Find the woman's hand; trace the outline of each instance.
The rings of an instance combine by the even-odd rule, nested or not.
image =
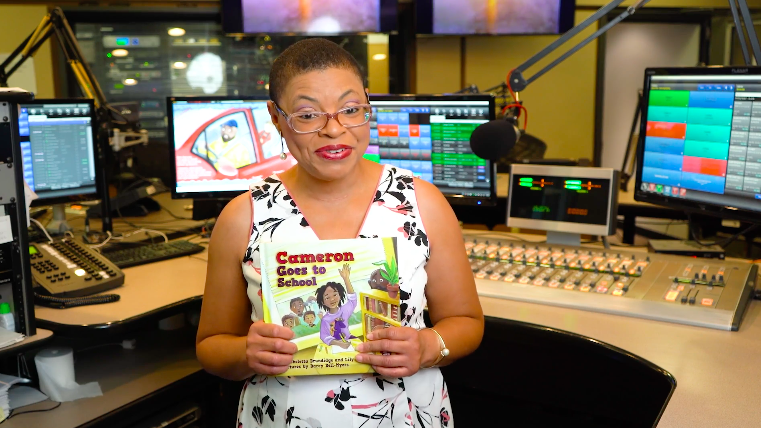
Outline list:
[[[257,374],[270,375],[278,375],[284,373],[293,360],[293,356],[297,351],[297,345],[288,341],[294,337],[294,332],[286,327],[274,324],[265,323],[260,320],[251,325],[248,332],[246,344],[246,356],[248,364]]]
[[[419,331],[409,327],[392,327],[373,331],[367,335],[367,341],[358,345],[357,349],[360,353],[355,357],[358,362],[372,365],[375,371],[384,376],[395,377],[403,377],[410,376],[419,371],[423,363],[432,363],[436,358],[432,350],[438,350],[438,341],[429,334],[423,333],[427,330]],[[377,355],[373,352],[378,352],[386,355]]]

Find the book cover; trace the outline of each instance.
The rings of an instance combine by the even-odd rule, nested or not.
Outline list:
[[[355,362],[356,346],[364,340],[367,333],[377,329],[401,325],[396,238],[371,238],[363,239],[327,240],[304,242],[277,242],[263,243],[261,247],[262,293],[265,322],[281,324],[293,330],[296,336],[292,340],[299,348],[289,369],[282,376],[373,373],[372,366]]]

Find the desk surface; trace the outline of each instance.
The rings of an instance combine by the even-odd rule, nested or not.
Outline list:
[[[56,331],[56,327],[104,328],[119,324],[126,323],[152,313],[193,301],[199,300],[203,297],[206,273],[206,251],[192,256],[187,256],[125,269],[125,282],[123,286],[104,292],[119,294],[122,298],[117,302],[97,305],[60,309],[35,306],[35,317]]]
[[[659,426],[669,428],[688,427],[692,428],[728,426],[735,427],[757,426],[761,418],[758,396],[761,385],[761,302],[752,301],[738,332],[731,332],[534,304],[482,297],[481,301],[485,314],[554,327],[598,339],[638,355],[671,372],[677,380],[677,387]],[[126,319],[137,311],[171,305],[179,299],[199,298],[203,292],[206,263],[187,257],[128,269],[126,286],[116,291],[123,295],[122,301],[113,304],[63,310],[39,309],[36,316],[60,322],[84,325]],[[151,369],[141,369],[143,378],[133,378],[128,375],[107,378],[111,389],[124,388],[134,393],[137,388],[146,388],[148,394],[154,378],[161,378],[167,373],[152,373],[151,370],[178,370],[186,376],[199,368],[190,349],[187,360],[168,362],[169,356],[163,355],[165,367],[154,363]],[[87,399],[61,408],[87,409]],[[20,417],[17,423],[25,420]]]

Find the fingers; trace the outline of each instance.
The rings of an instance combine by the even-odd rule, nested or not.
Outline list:
[[[384,353],[382,352],[391,353],[406,353],[412,350],[413,346],[405,341],[382,339],[362,343],[358,345],[358,351],[364,353],[373,352]]]
[[[271,338],[278,338],[288,340],[294,339],[295,333],[290,329],[281,325],[265,323],[261,319],[250,326],[249,335],[253,332],[259,336]]]
[[[358,354],[356,357],[357,361],[363,363],[371,365],[375,367],[392,368],[401,368],[399,367],[407,368],[409,359],[406,355],[394,354],[387,355],[365,354]]]

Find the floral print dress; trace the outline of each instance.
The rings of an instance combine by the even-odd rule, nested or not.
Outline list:
[[[429,368],[405,378],[389,378],[374,374],[281,377],[254,375],[244,386],[239,405],[238,428],[269,427],[318,428],[453,427],[452,414],[446,385],[439,368]],[[410,171],[384,165],[377,188],[357,237],[398,237],[400,293],[403,326],[424,329],[423,310],[426,304],[425,291],[427,276],[425,268],[429,255],[429,244],[420,216],[415,195],[413,176]],[[319,240],[282,182],[274,175],[250,187],[254,214],[250,239],[242,266],[247,283],[247,293],[252,305],[252,321],[260,319],[262,313],[259,241],[300,240]]]

